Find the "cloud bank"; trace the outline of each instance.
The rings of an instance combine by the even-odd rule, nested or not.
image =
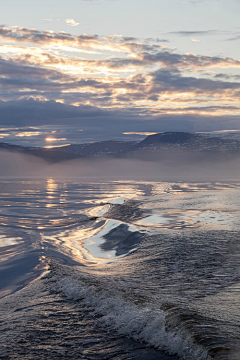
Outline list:
[[[240,92],[240,60],[221,56],[208,56],[190,53],[182,53],[166,46],[168,39],[162,39],[126,37],[120,35],[106,36],[83,34],[77,36],[66,32],[43,31],[15,26],[1,25],[0,30],[0,95],[1,105],[0,124],[17,124],[30,125],[29,114],[34,106],[35,116],[32,111],[32,123],[44,122],[55,123],[56,119],[76,118],[80,119],[105,117],[105,120],[110,118],[116,128],[122,127],[116,123],[125,119],[138,119],[139,128],[126,126],[123,132],[155,132],[159,126],[141,127],[141,121],[161,121],[162,127],[160,131],[173,130],[171,124],[166,130],[165,123],[169,118],[169,124],[176,122],[182,130],[186,130],[190,115],[195,122],[194,129],[202,131],[207,117],[214,125],[219,124],[215,129],[222,128],[220,119],[229,119],[230,127],[237,123],[236,119],[240,116],[239,98]],[[179,31],[175,35],[186,36],[197,36],[206,35],[206,31]],[[22,100],[27,108],[25,117],[18,109]],[[44,101],[45,115],[36,111]],[[57,104],[64,104],[63,112],[59,114]],[[78,24],[72,19],[67,19],[69,26]],[[42,100],[33,102],[26,102],[27,99]],[[214,30],[210,30],[207,35],[214,35]],[[182,127],[178,122],[183,118]],[[14,101],[16,106],[8,101]]]

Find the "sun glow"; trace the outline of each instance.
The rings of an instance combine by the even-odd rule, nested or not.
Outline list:
[[[44,141],[50,141],[48,142],[55,141],[64,141],[68,139],[64,138],[55,138],[49,137],[44,139],[46,140]]]
[[[41,132],[31,132],[25,131],[27,132],[21,132],[14,135],[17,137],[27,137],[38,136],[42,134]]]
[[[125,132],[122,134],[127,135],[142,135],[146,136],[158,134],[155,132]]]

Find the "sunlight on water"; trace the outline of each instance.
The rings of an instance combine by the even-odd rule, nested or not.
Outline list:
[[[91,308],[106,326],[116,331],[172,353],[189,360],[234,358],[240,342],[239,291],[240,247],[239,239],[240,227],[240,200],[238,183],[183,183],[120,181],[94,183],[64,180],[50,178],[41,180],[2,180],[0,190],[0,245],[1,249],[0,268],[0,296],[8,295],[23,287],[45,271],[49,263],[53,267],[49,274],[53,279],[52,291],[61,294],[74,301],[78,299]],[[209,358],[204,355],[211,354]]]
[[[136,222],[136,224],[146,226],[152,228],[158,227],[162,228],[175,229],[196,229],[201,228],[229,230],[233,227],[233,221],[237,221],[239,214],[234,215],[234,214],[226,212],[216,212],[196,210],[187,210],[187,209],[182,212],[178,211],[166,212],[161,215],[156,213]]]
[[[0,235],[0,247],[15,245],[21,242],[22,240],[22,238],[20,237],[7,237],[4,235]]]

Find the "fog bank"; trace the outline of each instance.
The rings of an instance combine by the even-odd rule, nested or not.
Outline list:
[[[111,180],[134,180],[165,181],[206,181],[211,180],[215,181],[226,180],[238,180],[240,176],[239,158],[225,160],[205,159],[200,159],[192,155],[191,157],[183,156],[183,154],[166,157],[160,161],[153,162],[136,159],[129,159],[97,158],[78,159],[66,161],[59,163],[51,164],[38,157],[6,151],[0,151],[0,177],[12,177],[29,178],[33,177],[40,178],[50,177],[69,178],[89,178],[93,181],[98,179]]]

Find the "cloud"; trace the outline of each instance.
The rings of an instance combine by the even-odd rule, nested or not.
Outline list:
[[[225,78],[220,76],[213,79],[202,78],[198,78],[194,76],[184,76],[182,72],[176,69],[165,69],[124,77],[84,77],[50,69],[45,69],[38,66],[31,66],[14,61],[0,59],[0,68],[4,76],[0,78],[0,97],[5,100],[25,97],[30,95],[39,96],[44,95],[44,99],[51,99],[60,102],[84,106],[97,106],[100,108],[108,108],[112,109],[126,107],[126,106],[137,114],[144,112],[150,114],[153,112],[158,113],[175,113],[178,111],[186,113],[190,111],[196,113],[205,111],[202,105],[204,102],[206,108],[213,100],[220,105],[225,97],[225,101],[238,101],[240,87],[240,83],[236,81],[225,81]],[[240,110],[236,107],[228,107],[221,106],[212,108],[212,112],[227,111],[234,113]],[[193,102],[200,108],[188,108]],[[179,106],[185,101],[185,107]],[[201,98],[204,92],[205,99]]]
[[[34,106],[35,110],[25,119],[19,115],[19,121],[27,121],[28,126],[31,122],[46,121],[55,123],[56,119],[79,118],[100,117],[102,122],[103,116],[112,117],[116,121],[121,121],[122,117],[144,119],[159,119],[163,116],[195,115],[200,116],[220,116],[236,116],[240,114],[239,103],[240,87],[239,60],[228,57],[198,55],[190,53],[181,53],[160,44],[158,39],[148,38],[144,39],[119,35],[113,36],[104,36],[84,34],[77,36],[65,32],[41,31],[25,28],[0,26],[0,33],[1,40],[0,49],[0,100],[9,101],[14,101],[14,109],[8,108],[8,116],[5,106],[1,107],[3,121],[18,121],[18,115],[25,111],[19,108],[21,101],[29,100],[27,108]],[[156,129],[138,129],[134,128],[132,132],[155,132]],[[32,99],[44,100],[33,104]],[[228,69],[234,69],[235,74],[231,75]],[[121,135],[129,129],[121,129]]]
[[[106,59],[101,62],[95,60],[95,65],[106,63],[108,68],[118,68],[130,66],[146,66],[148,63],[150,67],[154,63],[160,63],[166,66],[199,67],[210,67],[214,66],[227,67],[235,67],[240,66],[240,61],[232,58],[216,57],[212,57],[190,54],[178,54],[165,47],[160,45],[152,40],[149,44],[149,39],[144,40],[127,37],[115,36],[102,37],[95,35],[83,34],[79,36],[74,36],[65,32],[56,33],[53,31],[45,31],[41,32],[34,29],[29,29],[17,27],[12,28],[8,28],[4,26],[0,26],[0,36],[3,40],[16,42],[31,43],[41,48],[47,46],[49,50],[40,55],[43,57],[52,56],[55,48],[57,54],[60,51],[71,52],[75,51],[79,52],[89,50],[89,49],[104,52],[110,51],[114,53],[121,52],[129,56],[121,57],[114,57],[110,59]],[[36,50],[30,49],[28,55],[32,54],[37,55]],[[88,61],[80,59],[85,63]],[[197,32],[190,32],[192,34]],[[7,48],[5,45],[5,52]],[[71,59],[72,62],[76,60]]]
[[[205,30],[203,31],[180,31],[168,32],[168,34],[180,36],[196,36],[194,35],[200,36],[204,36],[215,35],[219,34],[219,31],[215,30]]]
[[[238,82],[199,78],[192,76],[183,76],[181,71],[171,67],[173,64],[183,66],[183,60],[180,55],[175,54],[176,58],[172,58],[171,54],[162,55],[161,60],[168,67],[165,69],[124,77],[84,77],[74,74],[61,72],[61,69],[56,70],[31,65],[14,60],[10,60],[0,59],[0,68],[4,76],[0,78],[0,90],[5,91],[21,91],[18,95],[24,95],[24,89],[35,91],[44,91],[46,96],[52,96],[60,98],[78,97],[80,102],[85,100],[89,101],[93,100],[99,102],[114,102],[115,98],[119,101],[130,102],[140,100],[147,97],[148,100],[157,101],[159,96],[164,93],[184,93],[188,92],[194,95],[204,90],[208,94],[216,92],[223,93],[228,89],[234,90],[238,90],[240,85]],[[85,66],[92,66],[101,65],[101,62],[84,62]],[[107,62],[103,62],[102,66],[116,67]],[[52,60],[51,65],[57,64],[57,59]],[[72,64],[66,60],[66,66]],[[190,55],[190,62],[194,59]],[[45,64],[40,62],[41,65]]]
[[[66,32],[62,31],[58,33],[51,30],[45,31],[39,31],[35,29],[30,29],[22,27],[15,26],[11,28],[3,25],[0,28],[0,38],[4,39],[4,40],[16,43],[30,43],[38,45],[57,45],[62,46],[64,45],[80,47],[79,46],[90,48],[98,48],[104,45],[104,42],[107,46],[107,39],[102,39],[96,35],[92,36],[87,34],[85,34],[78,36],[74,36]]]
[[[225,41],[235,41],[240,39],[240,35],[237,35],[237,36],[230,38],[229,38]]]
[[[71,18],[70,19],[66,19],[65,22],[67,25],[72,26],[77,26],[81,24],[76,22],[75,21],[75,20]]]
[[[205,79],[201,78],[199,79],[191,76],[182,76],[180,72],[176,72],[174,73],[167,70],[159,70],[152,74],[154,84],[157,85],[165,91],[170,90],[184,92],[186,91],[189,92],[193,91],[197,93],[205,91],[204,92],[209,94],[212,92],[216,92],[228,89],[240,89],[240,82],[234,82],[218,81],[209,79]]]

